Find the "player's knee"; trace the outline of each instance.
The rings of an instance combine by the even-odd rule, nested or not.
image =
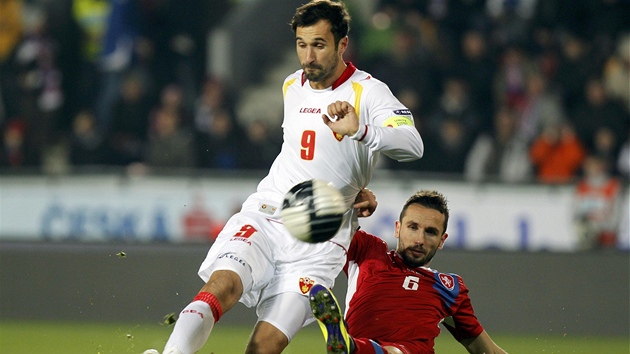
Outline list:
[[[218,270],[213,272],[210,278],[201,290],[202,291],[209,292],[215,295],[225,310],[232,307],[239,299],[243,292],[243,285],[240,277],[236,272],[229,270]]]
[[[257,322],[257,324],[248,343],[245,353],[248,354],[280,354],[288,345],[288,340],[284,333],[276,328],[272,325],[263,321]]]
[[[279,343],[275,343],[267,340],[256,340],[252,338],[248,343],[245,354],[280,354],[286,346]]]

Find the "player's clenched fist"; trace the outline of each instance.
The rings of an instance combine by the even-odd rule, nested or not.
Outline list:
[[[337,101],[328,105],[327,114],[323,114],[322,117],[325,124],[334,132],[341,135],[353,136],[359,130],[359,119],[353,106],[349,103],[345,101]]]

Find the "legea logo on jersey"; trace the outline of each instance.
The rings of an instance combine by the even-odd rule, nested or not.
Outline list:
[[[310,108],[304,107],[299,110],[299,113],[314,114],[321,114],[321,108]]]
[[[439,278],[442,284],[447,290],[452,291],[454,288],[454,280],[452,276],[447,274],[439,274]]]

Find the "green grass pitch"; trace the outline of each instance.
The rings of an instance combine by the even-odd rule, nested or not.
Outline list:
[[[125,354],[129,353],[138,354],[149,348],[161,350],[171,331],[171,327],[159,324],[113,324],[50,322],[10,321],[2,320],[0,324],[0,354]],[[539,353],[628,354],[630,350],[630,339],[617,337],[573,336],[568,335],[520,336],[490,333],[494,340],[509,353]],[[219,324],[214,330],[209,341],[199,354],[232,354],[243,353],[251,329],[244,327],[223,326]],[[325,346],[323,338],[317,326],[313,324],[302,330],[284,352],[288,354],[311,354],[325,353]],[[436,341],[436,353],[466,353],[463,347],[454,341],[446,330]]]

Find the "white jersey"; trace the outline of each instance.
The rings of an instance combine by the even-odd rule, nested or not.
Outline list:
[[[240,301],[251,307],[284,292],[297,292],[305,296],[315,281],[330,288],[345,262],[345,254],[358,224],[357,217],[352,205],[360,189],[368,185],[380,152],[401,161],[413,160],[422,157],[423,144],[410,112],[392,94],[386,85],[348,63],[345,73],[327,90],[313,90],[300,69],[285,80],[283,88],[285,106],[283,123],[284,141],[280,153],[272,165],[268,174],[259,184],[256,191],[243,204],[241,211],[230,218],[209,251],[198,273],[207,282],[213,271],[219,269],[235,271],[243,282],[243,294]],[[285,193],[297,183],[315,178],[330,182],[343,193],[348,209],[344,223],[332,241],[312,244],[299,241],[290,235],[280,221],[280,209]],[[338,100],[350,102],[358,113],[360,124],[358,132],[352,137],[336,135],[323,121],[322,114],[327,112],[328,105]]]
[[[357,223],[351,207],[358,192],[368,185],[381,152],[397,161],[412,161],[421,157],[424,149],[422,140],[414,124],[412,114],[391,92],[385,84],[363,71],[356,69],[352,63],[348,63],[345,73],[330,87],[322,90],[312,89],[302,70],[298,70],[285,79],[283,87],[284,102],[283,141],[281,151],[273,163],[268,174],[258,185],[257,192],[250,198],[272,200],[281,203],[285,193],[296,184],[302,181],[315,178],[330,182],[341,191],[345,198],[350,214],[334,241],[347,248]],[[336,101],[347,101],[355,107],[360,125],[359,131],[353,137],[336,135],[323,121],[322,114],[326,114],[328,105]]]

